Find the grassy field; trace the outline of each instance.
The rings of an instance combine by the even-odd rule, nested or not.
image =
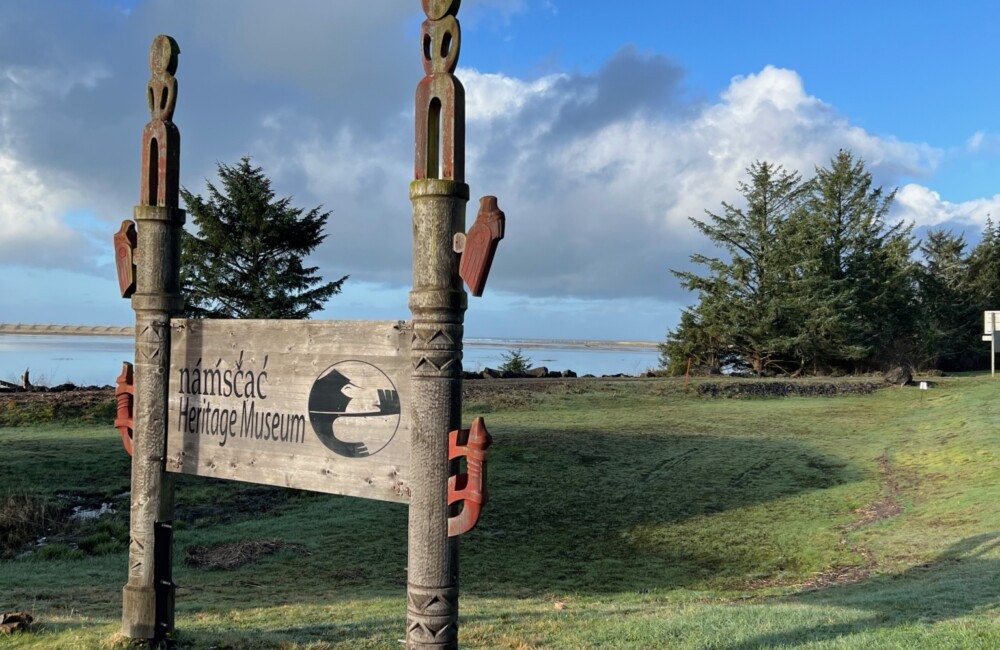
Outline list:
[[[495,440],[490,461],[491,501],[478,528],[462,538],[462,646],[468,648],[659,648],[748,650],[755,648],[999,648],[1000,640],[1000,382],[985,377],[937,378],[931,390],[889,389],[867,396],[741,400],[701,398],[671,379],[561,383],[469,391],[466,415],[484,415]],[[178,645],[185,649],[401,648],[405,618],[406,510],[398,505],[179,476],[175,541]],[[0,559],[0,611],[25,610],[36,616],[36,631],[0,639],[0,648],[119,648],[120,589],[126,580],[128,459],[111,427],[71,423],[0,427],[0,529],[5,544]],[[269,541],[277,551],[234,570],[203,568],[186,561],[214,544]],[[97,507],[112,503],[118,513],[87,520],[66,517],[72,505]]]

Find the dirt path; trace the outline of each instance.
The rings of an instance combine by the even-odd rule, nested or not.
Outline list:
[[[899,500],[900,490],[896,472],[889,458],[889,450],[885,449],[881,455],[875,459],[878,464],[883,494],[881,498],[868,506],[854,511],[860,519],[841,527],[840,544],[861,555],[865,560],[862,564],[848,567],[838,567],[817,575],[814,579],[800,585],[805,590],[814,590],[836,585],[850,584],[862,581],[871,575],[879,564],[870,549],[860,545],[850,545],[849,534],[899,515],[904,511]]]

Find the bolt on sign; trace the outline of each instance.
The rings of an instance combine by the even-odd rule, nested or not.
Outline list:
[[[410,325],[395,321],[325,321],[199,320],[172,319],[171,323],[166,471],[398,502],[409,501],[410,381]]]

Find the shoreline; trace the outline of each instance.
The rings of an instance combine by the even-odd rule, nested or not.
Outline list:
[[[469,347],[489,347],[509,349],[518,348],[533,350],[550,349],[619,350],[658,350],[659,342],[639,341],[573,340],[504,338],[488,337],[482,338],[468,337],[462,342]],[[45,325],[0,323],[0,335],[51,336],[87,336],[129,338],[134,337],[134,327],[128,326]]]

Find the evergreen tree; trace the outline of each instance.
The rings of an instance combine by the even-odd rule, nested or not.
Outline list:
[[[983,329],[983,311],[1000,311],[1000,223],[996,224],[988,218],[982,238],[969,255],[969,290],[973,302],[974,320],[978,322],[974,335],[975,344],[981,346],[982,352],[974,363],[974,369],[989,367],[989,344],[982,341],[981,336]]]
[[[682,311],[680,321],[676,330],[668,331],[666,341],[659,346],[660,351],[659,366],[674,376],[685,375],[689,359],[694,374],[719,373],[725,367],[739,366],[742,360],[727,338],[728,333],[715,325],[723,320],[711,314],[711,305],[703,300],[697,306]]]
[[[912,352],[916,315],[916,269],[911,260],[914,244],[911,225],[888,224],[886,218],[895,194],[873,186],[871,174],[865,168],[863,160],[854,158],[849,151],[841,150],[831,161],[829,168],[818,168],[809,186],[809,196],[800,220],[795,225],[791,243],[801,254],[798,259],[793,297],[800,333],[795,342],[797,355],[804,368],[858,372],[901,361]]]
[[[303,261],[326,237],[323,231],[329,215],[318,207],[308,211],[292,207],[290,197],[276,199],[269,180],[260,167],[253,167],[248,157],[244,157],[234,166],[218,165],[221,191],[209,182],[207,200],[182,188],[181,195],[198,234],[182,233],[181,279],[187,317],[203,318],[304,319],[323,307],[324,302],[339,292],[347,276],[333,282],[323,282],[315,267],[304,266]]]
[[[697,229],[729,253],[729,260],[701,255],[691,255],[692,262],[708,268],[706,276],[686,271],[672,271],[686,289],[699,292],[700,303],[697,309],[688,313],[677,332],[671,332],[663,350],[667,365],[680,354],[685,356],[679,362],[685,364],[687,356],[712,369],[712,364],[726,362],[760,373],[785,370],[785,333],[788,325],[783,309],[791,251],[784,247],[783,231],[792,215],[799,209],[803,196],[803,185],[799,175],[768,162],[756,161],[747,170],[749,182],[740,182],[738,188],[747,203],[745,209],[723,202],[721,215],[706,211],[709,220],[690,219]]]
[[[1000,223],[995,224],[988,217],[981,241],[971,252],[969,258],[969,275],[970,291],[979,312],[1000,310]]]
[[[965,250],[966,244],[963,237],[941,230],[931,230],[920,247],[923,258],[919,286],[920,308],[920,322],[919,333],[922,355],[920,366],[954,371],[974,368],[985,352],[980,340],[980,322],[978,305],[971,285],[970,259]]]

